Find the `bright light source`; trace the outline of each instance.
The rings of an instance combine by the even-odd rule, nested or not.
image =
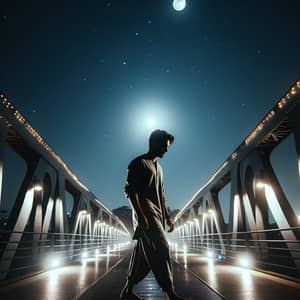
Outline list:
[[[42,185],[40,184],[35,184],[34,186],[34,190],[37,191],[42,191],[43,189]]]
[[[84,259],[88,257],[88,255],[87,251],[83,251],[81,257]]]
[[[194,218],[194,222],[197,223],[200,221],[196,218]]]
[[[223,256],[219,254],[218,256],[217,254],[217,259],[220,260],[224,259],[223,258]]]
[[[180,11],[184,10],[184,9],[186,6],[186,0],[173,0],[173,7],[176,11]]]
[[[298,217],[298,221],[300,222],[300,214]]]
[[[48,257],[46,261],[46,268],[50,269],[59,267],[61,264],[61,259],[59,257],[52,255]]]
[[[214,212],[213,209],[208,209],[208,213],[211,214],[215,213]]]
[[[99,249],[96,249],[95,251],[95,255],[98,255],[99,253]]]
[[[82,210],[78,213],[83,214],[87,214],[87,210]]]
[[[262,181],[259,181],[256,183],[256,187],[260,189],[262,189],[266,186],[265,185]]]
[[[183,249],[185,253],[187,250],[187,246],[185,245],[183,245]]]
[[[253,263],[252,264],[252,259],[248,256],[242,256],[240,257],[239,257],[238,261],[240,266],[245,268],[249,268],[251,267]]]
[[[155,119],[154,118],[151,118],[147,119],[146,123],[147,127],[151,130],[154,130],[155,129],[157,125],[156,125],[157,123]]]
[[[213,258],[214,256],[214,252],[211,250],[207,250],[207,257],[209,258]]]

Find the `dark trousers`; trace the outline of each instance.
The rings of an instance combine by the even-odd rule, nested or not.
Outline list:
[[[151,269],[155,277],[161,288],[166,292],[173,291],[174,287],[173,282],[172,268],[170,259],[169,246],[164,232],[162,228],[154,227],[146,230],[141,230],[137,238],[137,243],[133,251],[130,262],[128,276],[128,285],[133,286],[145,278]]]

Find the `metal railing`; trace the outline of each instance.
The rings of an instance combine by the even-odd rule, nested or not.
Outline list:
[[[115,254],[120,255],[121,251],[126,249],[131,245],[127,236],[109,236],[106,234],[95,235],[62,233],[22,232],[0,231],[0,275],[2,279],[7,279],[16,278],[34,272],[41,271],[60,266],[69,264],[80,261],[89,261],[104,256]],[[22,235],[21,241],[13,238]]]
[[[244,266],[258,268],[266,271],[270,271],[298,278],[300,278],[300,240],[283,240],[281,234],[291,232],[300,232],[300,226],[286,229],[275,229],[255,231],[239,232],[223,233],[201,234],[196,232],[191,234],[186,233],[182,234],[178,234],[171,241],[172,250],[174,251],[190,253],[228,262],[232,264],[239,264],[242,258],[248,259]]]

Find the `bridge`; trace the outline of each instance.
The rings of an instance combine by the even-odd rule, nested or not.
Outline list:
[[[271,154],[288,136],[293,138],[297,157],[298,183],[300,171],[300,79],[289,89],[205,184],[183,207],[174,219],[175,231],[168,236],[172,256],[175,285],[179,294],[189,299],[300,299],[300,221],[272,165]],[[105,199],[98,199],[70,168],[6,96],[0,92],[0,199],[1,209],[10,212],[0,223],[0,294],[2,299],[118,299],[125,278],[133,243],[129,232],[123,222],[104,205]],[[136,288],[137,292],[146,299],[165,299],[151,272]],[[227,190],[226,200],[229,208],[229,215],[226,221],[223,203],[223,190]]]

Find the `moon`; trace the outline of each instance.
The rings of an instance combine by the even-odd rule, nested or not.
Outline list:
[[[186,0],[173,0],[173,7],[176,11],[180,11],[184,10],[184,9],[186,6]]]

